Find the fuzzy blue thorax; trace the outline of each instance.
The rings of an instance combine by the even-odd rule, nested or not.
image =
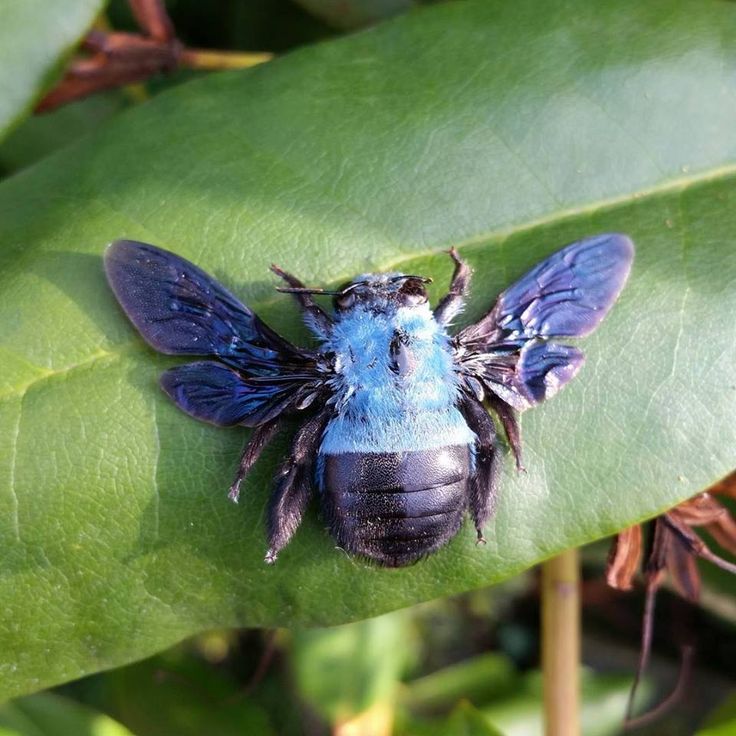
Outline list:
[[[448,335],[435,320],[427,303],[418,306],[400,307],[379,312],[360,305],[339,316],[324,348],[336,354],[336,376],[333,380],[334,399],[338,412],[326,429],[320,451],[325,454],[353,452],[400,452],[474,443],[475,437],[456,407],[459,388]]]

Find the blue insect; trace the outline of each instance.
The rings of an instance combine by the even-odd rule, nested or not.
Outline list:
[[[628,277],[635,249],[626,236],[608,233],[576,242],[548,257],[500,295],[492,309],[478,321],[451,335],[447,327],[463,308],[472,272],[454,249],[450,251],[455,267],[449,291],[432,311],[425,286],[428,278],[400,273],[363,274],[336,291],[305,287],[297,278],[273,266],[299,304],[306,323],[321,345],[315,350],[295,346],[277,334],[213,278],[180,256],[147,244],[123,240],[112,243],[105,255],[108,280],[124,311],[150,345],[162,353],[207,358],[166,370],[160,381],[164,390],[187,414],[215,424],[253,427],[229,495],[236,502],[241,484],[265,446],[281,428],[285,416],[303,413],[307,417],[296,433],[290,454],[279,470],[269,508],[267,561],[272,564],[298,528],[314,487],[318,493],[323,516],[341,548],[390,568],[407,565],[440,548],[456,535],[468,510],[481,542],[483,526],[494,510],[499,462],[497,432],[486,406],[496,415],[521,468],[521,449],[517,414],[558,392],[577,373],[585,358],[579,349],[556,341],[591,334],[610,309]],[[312,297],[320,294],[333,296],[333,313],[323,310]]]

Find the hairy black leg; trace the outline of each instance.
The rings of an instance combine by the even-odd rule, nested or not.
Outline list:
[[[460,257],[457,251],[454,247],[450,249],[449,254],[454,262],[455,267],[449,291],[440,301],[434,311],[434,318],[442,324],[448,324],[462,309],[464,305],[464,298],[469,287],[471,276],[471,269]]]
[[[520,432],[520,427],[517,413],[510,405],[494,395],[490,394],[487,399],[490,406],[500,419],[516,461],[516,466],[519,471],[526,471],[523,465]]]
[[[280,468],[276,480],[276,486],[270,501],[268,513],[268,535],[269,547],[264,560],[270,564],[275,562],[281,549],[287,545],[300,523],[311,493],[313,464],[319,448],[324,428],[330,415],[330,411],[322,411],[304,423],[295,436],[289,457]]]
[[[468,496],[468,506],[476,528],[479,542],[485,542],[482,532],[482,528],[495,509],[496,494],[499,465],[496,444],[496,432],[494,424],[483,405],[473,397],[466,395],[459,407],[469,427],[477,436],[475,451],[475,470],[469,481]]]
[[[239,496],[241,484],[259,457],[262,451],[268,443],[272,440],[279,429],[281,424],[280,419],[278,417],[255,428],[246,444],[242,453],[239,466],[234,480],[229,490],[228,497],[237,504]]]
[[[306,324],[313,332],[319,336],[326,336],[331,332],[333,321],[331,317],[315,302],[311,294],[307,293],[295,293],[294,295],[303,313]],[[304,284],[296,277],[284,271],[279,267],[272,263],[271,271],[284,280],[291,288],[303,288]]]

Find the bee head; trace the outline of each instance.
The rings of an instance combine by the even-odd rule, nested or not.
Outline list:
[[[425,284],[430,283],[431,279],[419,276],[396,273],[380,273],[376,274],[364,274],[346,284],[334,294],[333,304],[336,312],[343,313],[355,308],[361,307],[381,312],[391,311],[401,307],[416,307],[426,304],[428,300]]]
[[[338,290],[329,290],[303,286],[297,281],[298,286],[280,287],[276,289],[281,292],[303,294],[326,295],[333,296],[334,309],[338,313],[345,313],[356,308],[362,308],[377,312],[391,312],[402,307],[418,307],[428,304],[428,295],[424,284],[431,283],[431,278],[394,272],[386,273],[364,274],[345,284]],[[279,275],[283,275],[282,270],[272,265],[273,270]]]

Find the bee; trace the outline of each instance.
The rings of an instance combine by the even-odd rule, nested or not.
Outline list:
[[[335,291],[307,287],[297,278],[273,265],[271,270],[287,284],[278,290],[293,294],[319,349],[298,347],[279,335],[212,277],[182,257],[151,245],[127,240],[115,241],[106,250],[105,267],[109,284],[128,318],[152,347],[165,354],[199,356],[205,359],[173,367],[162,374],[160,385],[178,407],[195,418],[223,426],[240,425],[253,428],[228,495],[235,502],[248,472],[290,414],[306,416],[277,475],[268,510],[266,562],[273,563],[296,531],[314,490],[319,497],[323,517],[341,549],[389,568],[408,565],[442,547],[457,534],[468,511],[482,543],[484,526],[495,507],[501,453],[491,409],[504,431],[518,467],[522,467],[518,414],[552,396],[574,377],[585,361],[581,349],[557,341],[589,335],[607,314],[628,278],[634,252],[632,240],[621,234],[604,234],[578,241],[552,254],[502,293],[482,319],[452,334],[448,327],[464,307],[472,272],[454,248],[448,252],[455,264],[449,290],[432,310],[426,288],[429,278],[396,272],[362,274]],[[333,311],[326,311],[315,301],[317,295],[333,296]]]

